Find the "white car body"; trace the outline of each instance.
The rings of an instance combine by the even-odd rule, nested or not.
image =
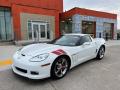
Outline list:
[[[89,60],[90,60],[96,57],[100,47],[102,46],[100,45],[105,45],[105,40],[101,38],[95,39],[94,40],[91,36],[91,42],[83,44],[83,45],[71,47],[67,46],[63,46],[50,44],[42,43],[32,44],[24,47],[20,50],[15,53],[13,57],[13,63],[12,68],[14,72],[15,73],[22,76],[32,79],[41,79],[46,78],[51,76],[51,69],[52,65],[56,58],[62,55],[68,55],[71,61],[70,69],[76,66],[77,65]],[[42,55],[43,54],[49,54],[47,58],[46,59],[42,61],[34,62],[30,61],[31,59],[32,58],[38,55]],[[65,34],[68,35],[74,35],[85,36],[85,34]]]

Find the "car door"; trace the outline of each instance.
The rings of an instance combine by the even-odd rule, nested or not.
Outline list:
[[[78,45],[80,46],[69,47],[68,50],[70,52],[72,60],[72,66],[73,64],[72,68],[73,67],[83,62],[84,61],[85,53],[83,53],[84,51],[83,47],[81,46],[83,45]]]
[[[78,45],[73,47],[69,47],[69,49],[72,55],[71,54],[72,58],[72,62],[75,66],[90,59],[92,59],[95,52],[95,47],[90,36],[88,35],[84,35],[86,36],[81,36],[81,37],[78,43],[80,43]]]
[[[86,36],[82,36],[80,42],[80,47],[81,45],[80,49],[83,49],[81,51],[83,52],[79,52],[79,63],[81,63],[90,59],[94,58],[96,51],[96,47],[95,43],[94,43],[89,35],[84,35]],[[81,59],[80,60],[81,55],[80,57],[81,53],[83,53],[83,55]]]

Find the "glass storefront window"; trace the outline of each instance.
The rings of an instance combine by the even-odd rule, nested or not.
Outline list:
[[[4,8],[0,7],[0,41],[12,40],[12,34],[13,36],[12,31],[11,17],[11,13],[9,8]]]

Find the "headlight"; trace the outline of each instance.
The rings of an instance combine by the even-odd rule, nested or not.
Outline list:
[[[32,62],[39,62],[44,60],[48,58],[47,57],[50,55],[47,53],[43,54],[41,54],[34,57],[29,60]]]

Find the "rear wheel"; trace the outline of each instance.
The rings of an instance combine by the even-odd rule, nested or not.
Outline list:
[[[96,58],[100,60],[102,60],[104,58],[105,50],[104,46],[101,46],[99,50]]]
[[[69,64],[68,60],[64,57],[59,57],[61,58],[56,59],[53,64],[51,70],[51,77],[54,79],[59,79],[63,77],[67,74],[69,68]]]

